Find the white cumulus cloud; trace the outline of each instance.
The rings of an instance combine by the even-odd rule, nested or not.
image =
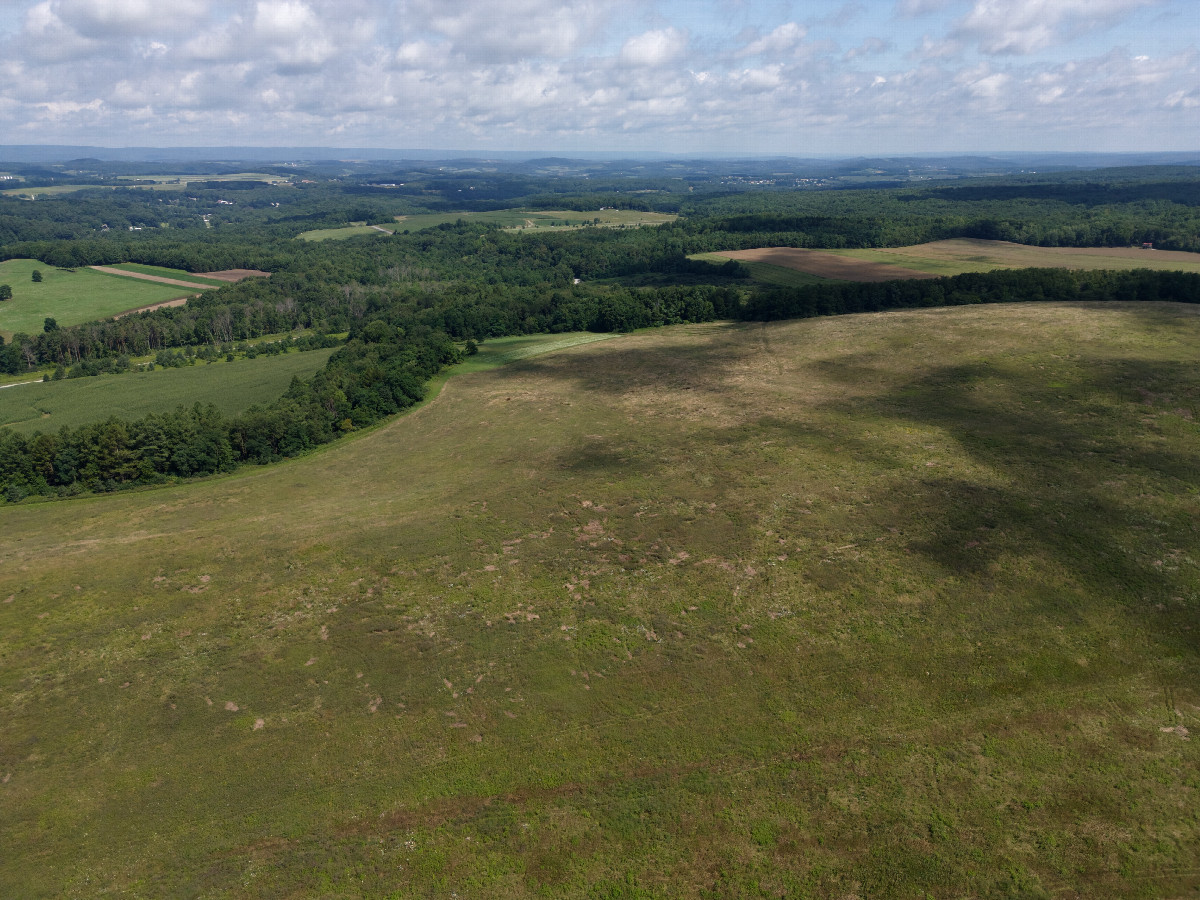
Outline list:
[[[683,54],[687,46],[687,34],[673,28],[648,31],[626,40],[621,52],[622,61],[628,65],[654,67],[673,61]]]
[[[1157,4],[1160,0],[975,0],[973,7],[957,24],[956,35],[976,39],[985,53],[1025,55],[1047,48],[1083,33],[1106,27],[1140,9]]]

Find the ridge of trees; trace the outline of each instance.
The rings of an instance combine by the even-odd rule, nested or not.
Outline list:
[[[311,380],[295,379],[280,400],[227,420],[212,405],[148,416],[132,422],[110,421],[26,437],[0,428],[0,490],[10,502],[32,494],[69,496],[84,490],[101,491],[228,471],[246,463],[266,463],[328,443],[346,432],[375,423],[421,400],[428,380],[445,366],[461,360],[462,353],[445,333],[420,322],[408,310],[391,309],[392,322],[386,314],[354,329],[348,341]],[[567,309],[582,310],[584,318],[567,326],[606,331],[727,318],[758,321],[899,309],[1001,302],[1124,301],[1171,301],[1200,304],[1200,274],[1143,270],[1117,272],[1028,269],[963,274],[944,278],[876,283],[834,283],[760,291],[739,304],[736,292],[721,288],[620,291],[583,303],[566,292],[549,297],[550,314],[561,317]]]

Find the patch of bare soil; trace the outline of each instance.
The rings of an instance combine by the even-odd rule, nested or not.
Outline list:
[[[855,259],[825,252],[795,248],[758,248],[738,251],[723,251],[721,255],[735,259],[766,263],[792,269],[825,278],[840,280],[866,282],[878,282],[902,279],[927,279],[937,277],[931,274],[887,263]]]
[[[219,271],[200,273],[196,273],[198,277],[203,277],[231,283],[235,283],[250,277],[268,277],[271,273],[259,270],[247,269],[232,269]]]

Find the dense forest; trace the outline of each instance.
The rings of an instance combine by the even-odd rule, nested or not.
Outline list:
[[[294,384],[279,400],[227,421],[212,408],[195,407],[131,422],[110,422],[26,438],[0,428],[0,489],[10,501],[32,494],[68,494],[206,474],[295,454],[376,422],[419,400],[431,375],[462,357],[458,343],[503,335],[588,330],[613,331],[716,319],[763,320],[911,307],[1040,300],[1171,300],[1200,303],[1200,276],[1158,272],[1078,273],[1059,270],[1012,271],[883,284],[833,283],[796,288],[756,285],[741,264],[712,265],[687,258],[698,252],[768,246],[851,248],[896,246],[956,237],[988,238],[1047,246],[1125,246],[1151,240],[1159,248],[1200,251],[1200,179],[1192,169],[1137,169],[1064,177],[985,179],[884,190],[740,190],[660,176],[636,180],[406,173],[402,191],[382,175],[298,180],[292,183],[196,181],[173,193],[94,183],[76,192],[28,200],[0,196],[0,259],[33,258],[59,268],[130,262],[201,272],[232,268],[264,269],[274,274],[209,291],[183,306],[12,337],[0,346],[0,372],[16,375],[56,367],[86,374],[124,369],[128,359],[180,348],[216,348],[266,335],[302,332],[332,343],[334,334],[350,335],[320,374]],[[617,206],[675,212],[681,217],[658,227],[512,231],[462,221],[421,231],[320,242],[296,241],[301,230],[353,222],[381,222],[413,212],[465,209],[512,207],[584,209]]]

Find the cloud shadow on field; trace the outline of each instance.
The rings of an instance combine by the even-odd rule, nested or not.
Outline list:
[[[719,340],[723,330],[711,330],[717,340],[701,343],[664,345],[660,342],[619,346],[606,342],[572,348],[571,352],[552,353],[520,361],[493,371],[496,384],[527,378],[532,370],[551,379],[574,382],[580,391],[618,396],[645,389],[725,392],[724,378],[733,366],[754,354],[754,349],[743,343]],[[727,331],[736,334],[740,327],[734,326]]]
[[[1188,558],[1199,556],[1196,521],[1200,506],[1200,431],[1188,420],[1200,401],[1200,379],[1183,364],[1139,359],[1111,359],[1075,367],[1068,383],[1033,366],[969,364],[943,367],[861,403],[865,416],[894,418],[949,437],[982,475],[945,474],[938,466],[921,470],[908,483],[904,504],[926,521],[925,536],[908,547],[952,575],[988,579],[998,559],[1023,553],[1044,570],[1028,577],[1047,575],[1074,589],[1041,597],[1041,613],[1060,620],[1116,604],[1179,651],[1194,656],[1200,648],[1188,630],[1200,631],[1199,570]],[[880,505],[897,501],[879,496]]]
[[[1118,608],[1185,656],[1199,650],[1188,630],[1200,631],[1200,571],[1189,559],[1200,557],[1195,521],[1200,517],[1200,429],[1200,375],[1180,361],[1082,354],[1068,361],[1031,347],[1034,356],[920,365],[917,378],[898,379],[888,351],[868,350],[813,357],[798,367],[780,368],[770,329],[748,338],[745,325],[707,342],[606,345],[542,357],[495,372],[497,384],[528,378],[531,372],[571,386],[566,396],[582,404],[636,401],[628,408],[646,416],[645,430],[627,426],[560,451],[557,467],[572,474],[653,474],[686,471],[695,452],[709,470],[713,498],[738,484],[750,491],[757,464],[787,487],[788,467],[818,460],[830,464],[828,485],[837,485],[839,457],[880,476],[856,503],[862,512],[826,528],[878,527],[886,522],[909,523],[906,551],[924,562],[914,570],[971,580],[985,591],[1017,585],[1030,613],[1063,622]],[[882,436],[897,433],[889,424],[939,439],[943,458],[929,467],[913,460],[920,448]],[[766,393],[810,381],[814,391],[798,400],[784,395],[764,401]],[[768,445],[787,449],[775,457],[757,456]],[[810,486],[825,475],[795,470]]]

